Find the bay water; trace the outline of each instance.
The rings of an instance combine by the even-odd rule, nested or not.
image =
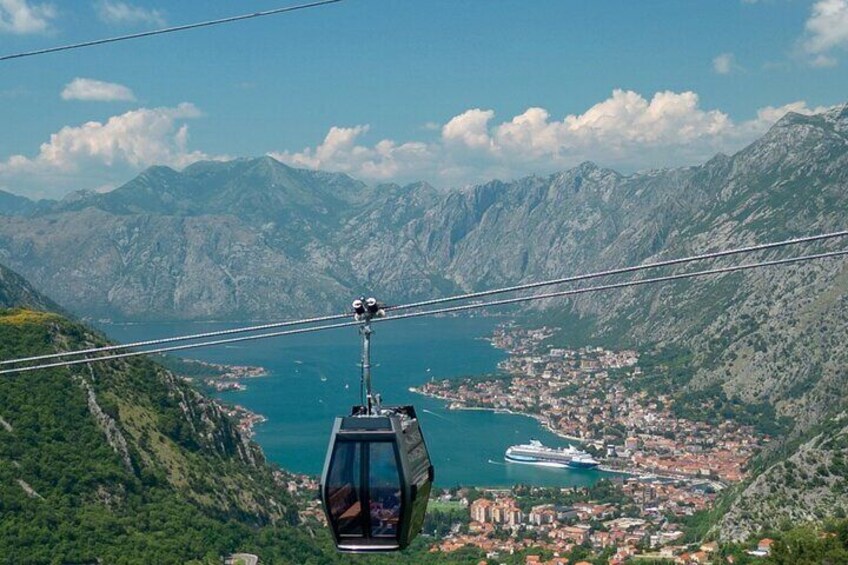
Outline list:
[[[404,320],[375,324],[372,345],[373,381],[385,404],[415,404],[436,471],[436,486],[509,486],[517,483],[550,486],[590,485],[608,474],[597,470],[566,470],[505,463],[502,455],[508,446],[535,438],[550,446],[565,446],[568,442],[543,429],[536,420],[525,416],[473,410],[447,410],[445,402],[410,392],[409,388],[430,380],[493,373],[506,353],[493,347],[485,338],[490,336],[499,319],[484,317],[447,317],[441,318]],[[261,340],[181,352],[183,357],[231,365],[257,365],[268,369],[268,376],[242,380],[247,391],[217,393],[222,401],[243,406],[267,417],[268,421],[255,427],[255,437],[270,461],[292,471],[317,475],[321,472],[334,417],[347,414],[360,399],[360,338],[355,327]],[[100,323],[99,328],[119,343],[217,330],[248,325],[241,323],[179,323]]]

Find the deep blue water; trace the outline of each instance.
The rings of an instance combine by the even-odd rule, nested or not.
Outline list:
[[[436,481],[439,486],[467,485],[499,486],[519,483],[554,486],[587,485],[605,475],[601,472],[551,469],[503,463],[503,454],[507,446],[537,438],[548,445],[563,446],[568,443],[543,429],[535,420],[522,416],[480,411],[448,411],[442,402],[409,392],[407,388],[434,379],[492,372],[505,354],[482,339],[490,334],[497,321],[491,318],[440,318],[424,320],[406,320],[376,325],[372,345],[373,381],[386,404],[415,404],[436,470]],[[248,391],[223,393],[218,396],[226,402],[236,403],[267,416],[270,421],[256,427],[256,439],[270,459],[285,468],[302,473],[320,474],[334,417],[349,412],[350,406],[359,403],[359,336],[353,327],[310,334],[247,342],[223,347],[182,352],[182,356],[220,363],[265,366],[269,371],[269,377],[246,380]],[[103,324],[99,327],[113,338],[124,342],[233,327],[243,324],[206,323],[147,323],[139,324]]]

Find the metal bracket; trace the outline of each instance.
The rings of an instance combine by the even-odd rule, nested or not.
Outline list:
[[[366,398],[366,409],[368,415],[379,415],[381,407],[381,398],[379,394],[373,392],[371,373],[371,336],[373,332],[370,321],[375,317],[386,316],[382,305],[373,297],[354,300],[353,304],[354,318],[361,323],[358,331],[362,337],[362,352],[361,356],[362,382],[365,388]]]

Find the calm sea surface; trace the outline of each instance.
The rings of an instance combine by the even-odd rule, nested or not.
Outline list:
[[[372,344],[373,379],[386,404],[415,404],[436,470],[436,483],[444,487],[457,485],[500,486],[518,483],[553,486],[590,485],[606,474],[602,472],[552,469],[503,463],[503,454],[508,446],[537,438],[550,446],[564,446],[568,443],[543,429],[535,420],[527,417],[483,411],[448,411],[443,402],[408,392],[408,388],[428,380],[492,372],[505,354],[482,339],[490,335],[497,321],[489,318],[441,318],[425,320],[404,320],[376,326]],[[355,329],[346,328],[319,333],[248,342],[210,349],[200,349],[181,353],[187,357],[213,362],[240,365],[259,365],[268,369],[270,376],[246,380],[248,391],[218,394],[226,402],[242,405],[268,417],[268,422],[255,427],[256,438],[269,459],[288,469],[309,474],[320,474],[334,417],[349,412],[351,405],[359,403],[359,337]],[[147,323],[139,324],[100,324],[101,329],[114,339],[125,342],[236,327],[243,324],[207,323]]]

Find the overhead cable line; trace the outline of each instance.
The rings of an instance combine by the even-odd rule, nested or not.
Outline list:
[[[47,354],[12,360],[6,360],[0,361],[0,366],[5,365],[44,360],[48,359],[105,352],[123,349],[152,346],[183,341],[188,341],[241,333],[246,333],[278,328],[326,322],[350,317],[350,313],[343,313],[298,320],[277,322],[258,325],[184,335],[119,344],[91,348],[80,350]]]
[[[386,307],[386,311],[394,311],[418,308],[434,305],[556,285],[676,265],[801,244],[848,236],[848,230],[840,231],[773,242],[674,259],[561,278],[446,297],[417,302]],[[346,313],[290,321],[286,321],[193,334],[98,347],[75,351],[53,353],[13,360],[0,361],[0,366],[5,365],[82,355],[186,341],[244,333],[249,333],[271,329],[331,321],[345,318],[350,315]]]
[[[613,269],[604,271],[506,287],[428,300],[396,306],[387,306],[385,311],[424,307],[443,303],[484,297],[493,295],[573,282],[664,267],[758,251],[848,236],[848,230],[803,237],[727,250],[712,252],[693,256]]]
[[[403,314],[391,317],[375,318],[371,323],[382,323],[392,321],[460,312],[476,309],[510,305],[524,302],[570,296],[588,293],[667,282],[705,276],[730,273],[741,271],[829,258],[848,255],[848,249],[838,251],[731,266],[646,279],[627,281],[602,285],[492,301],[468,304]],[[29,372],[43,369],[54,368],[146,355],[160,354],[176,351],[278,337],[301,334],[361,325],[360,321],[352,321],[325,325],[223,339],[206,342],[172,346],[143,351],[134,351],[98,357],[65,361],[26,367],[0,370],[0,375],[7,374]]]
[[[321,0],[309,3],[272,9],[253,13],[200,22],[130,34],[77,43],[0,56],[0,61],[33,56],[111,43],[169,33],[184,31],[197,28],[214,26],[244,20],[274,15],[323,6],[339,2],[343,0]]]

